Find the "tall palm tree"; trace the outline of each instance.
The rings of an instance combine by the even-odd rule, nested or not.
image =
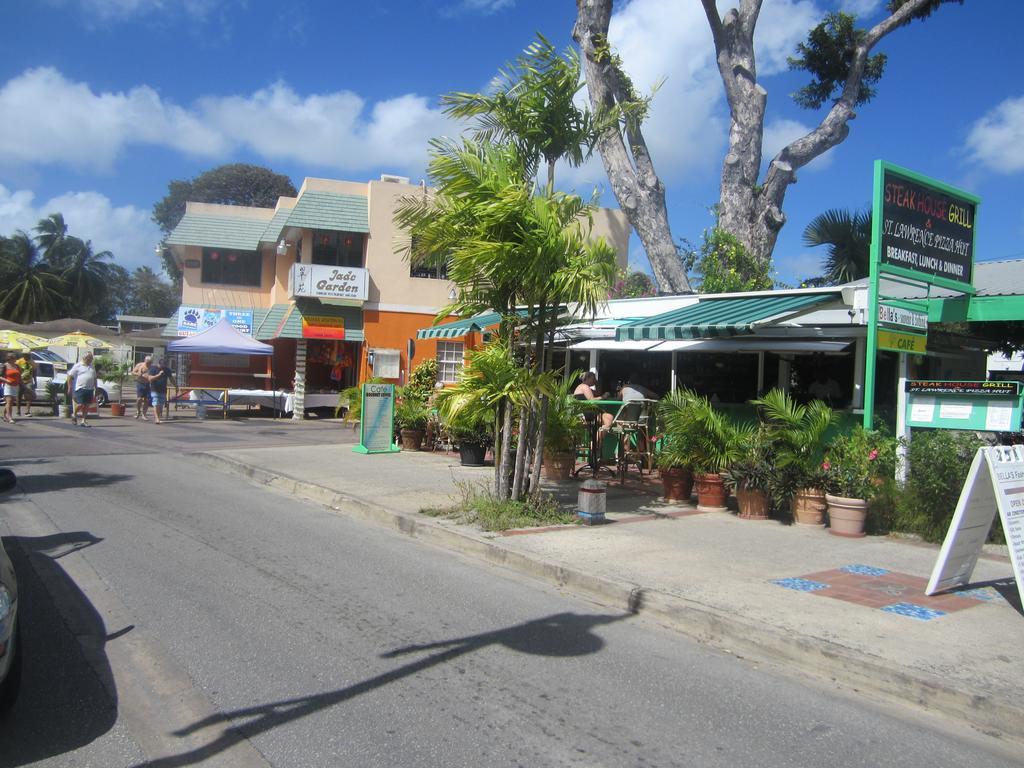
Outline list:
[[[60,274],[67,291],[66,295],[71,313],[81,317],[90,317],[99,306],[103,305],[108,289],[111,267],[106,261],[114,257],[110,251],[93,252],[91,241],[82,241],[74,237],[65,239],[66,265]]]
[[[832,285],[849,282],[869,275],[872,218],[870,209],[852,212],[848,210],[832,209],[817,216],[808,224],[803,233],[804,246],[813,247],[828,245],[828,251],[824,264],[824,278]]]
[[[578,166],[588,159],[597,140],[598,132],[590,112],[576,103],[575,96],[584,86],[578,52],[571,48],[559,55],[552,44],[539,34],[537,39],[515,61],[507,65],[494,80],[490,94],[456,92],[441,97],[447,114],[457,118],[476,117],[477,127],[473,137],[479,141],[514,145],[526,162],[526,169],[531,177],[536,173],[539,159],[543,158],[547,166],[547,184],[553,187],[555,163],[561,158],[573,166]]]
[[[63,285],[59,276],[52,272],[41,257],[33,240],[23,231],[19,231],[14,235],[4,240],[0,254],[0,317],[22,324],[58,318],[63,301]]]
[[[51,214],[45,218],[40,220],[34,228],[36,243],[42,251],[42,257],[53,268],[58,271],[63,270],[68,266],[66,256],[66,242],[68,238],[68,228],[62,214],[58,212]]]

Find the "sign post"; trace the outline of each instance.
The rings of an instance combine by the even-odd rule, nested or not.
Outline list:
[[[392,453],[400,450],[393,440],[394,430],[394,384],[383,384],[367,383],[362,386],[361,400],[360,441],[353,449],[354,452],[366,454],[377,453]]]
[[[888,299],[881,304],[880,285],[883,275],[894,281],[929,289],[932,285],[972,295],[976,212],[981,200],[974,195],[878,159],[875,163],[869,286],[869,309],[865,367],[864,428],[873,428],[875,392],[876,357],[879,348],[900,352],[900,369],[905,370],[905,354],[925,354],[926,344],[927,299]]]
[[[1001,520],[1019,593],[1024,602],[1024,446],[980,448],[976,453],[945,539],[926,590],[927,596],[939,591],[968,584],[997,510]]]

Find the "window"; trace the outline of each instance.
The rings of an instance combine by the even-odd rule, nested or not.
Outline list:
[[[463,350],[464,346],[462,342],[437,342],[438,381],[447,384],[456,382],[459,374],[463,367]]]
[[[435,262],[414,264],[410,259],[410,277],[434,279],[448,279],[448,261],[447,259],[439,264]],[[416,251],[414,238],[412,253]]]
[[[313,239],[312,263],[318,265],[363,268],[363,247],[364,235],[360,233],[319,230],[313,230]]]
[[[259,286],[261,282],[261,272],[262,260],[259,253],[254,251],[239,251],[224,249],[204,248],[202,255],[202,268],[201,279],[203,283],[224,284],[250,286]]]

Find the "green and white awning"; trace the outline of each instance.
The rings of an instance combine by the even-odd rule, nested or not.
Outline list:
[[[477,332],[501,322],[501,315],[496,312],[487,312],[470,317],[417,330],[417,339],[437,339],[458,338],[473,332]]]
[[[804,312],[823,303],[837,300],[835,292],[807,294],[788,294],[776,296],[757,295],[748,297],[738,297],[703,299],[698,303],[658,315],[623,324],[616,329],[616,340],[657,340],[702,339],[750,334],[755,325],[785,319]]]

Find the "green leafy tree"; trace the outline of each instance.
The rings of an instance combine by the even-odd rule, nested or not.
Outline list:
[[[803,245],[810,247],[828,246],[823,275],[825,283],[835,285],[845,283],[868,276],[870,264],[871,228],[871,210],[851,212],[847,210],[831,209],[817,216],[808,224],[803,233]]]
[[[617,299],[650,297],[657,294],[657,289],[649,275],[643,272],[621,269],[617,271],[615,281],[609,292],[609,298]]]
[[[23,231],[19,231],[9,238],[5,238],[0,245],[0,317],[22,324],[59,317],[63,301],[63,283],[60,277],[50,270],[31,237]]]
[[[775,284],[768,272],[768,266],[753,258],[738,239],[718,226],[704,232],[702,245],[694,260],[694,270],[700,277],[700,284],[699,288],[701,293],[726,293],[768,290]]]
[[[66,289],[67,308],[70,315],[93,319],[99,314],[105,315],[109,312],[106,308],[109,279],[111,275],[111,265],[107,262],[114,257],[110,251],[94,252],[90,241],[82,241],[77,238],[70,238],[65,240],[64,250],[65,266],[59,273]],[[100,321],[108,317],[98,317]]]
[[[223,165],[205,172],[190,180],[172,180],[168,185],[168,194],[154,205],[152,218],[166,236],[170,234],[184,216],[186,201],[257,207],[274,207],[281,196],[297,196],[297,191],[288,177],[256,165],[237,163]],[[176,288],[180,290],[181,272],[166,249],[161,249],[164,270],[172,280]]]
[[[178,307],[180,295],[171,284],[164,280],[147,265],[136,269],[132,274],[130,280],[131,289],[127,310],[130,314],[134,314],[155,317],[162,317],[169,316]]]

